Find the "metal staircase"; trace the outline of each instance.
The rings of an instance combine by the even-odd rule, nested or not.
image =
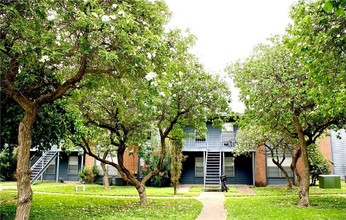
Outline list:
[[[58,151],[54,150],[49,150],[38,159],[31,167],[31,172],[32,170],[31,177],[31,184],[34,184],[37,180],[46,170],[52,162],[57,156],[58,155]]]
[[[208,152],[207,150],[206,155],[205,166],[204,185],[204,189],[205,191],[212,190],[220,190],[220,180],[219,178],[221,174],[221,152]]]

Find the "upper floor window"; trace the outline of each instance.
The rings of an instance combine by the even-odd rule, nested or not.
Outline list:
[[[233,124],[231,123],[225,123],[222,129],[222,142],[225,146],[230,144],[234,139],[235,141],[235,136]]]
[[[227,123],[224,124],[223,129],[222,131],[225,132],[234,132],[234,128],[232,123],[227,122]]]

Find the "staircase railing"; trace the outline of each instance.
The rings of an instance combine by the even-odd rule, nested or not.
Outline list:
[[[47,169],[52,162],[57,156],[58,151],[52,151],[50,150],[40,157],[36,162],[31,168],[32,173],[31,176],[31,184],[34,184],[37,180]],[[39,167],[40,166],[42,167]]]

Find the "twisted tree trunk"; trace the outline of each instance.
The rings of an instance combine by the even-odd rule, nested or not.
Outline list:
[[[296,131],[298,135],[299,143],[301,154],[300,156],[302,160],[303,166],[303,170],[300,176],[299,187],[298,193],[300,200],[298,204],[300,206],[310,206],[309,197],[310,179],[309,166],[307,149],[308,145],[306,139],[305,141],[305,137],[301,124],[300,124],[298,116],[294,115],[294,123]]]
[[[32,201],[32,196],[33,194],[30,181],[31,171],[29,165],[30,156],[31,140],[31,129],[36,119],[37,115],[38,109],[33,109],[29,112],[25,110],[24,116],[19,126],[18,137],[18,145],[17,168],[16,172],[17,174],[17,182],[18,194],[17,207],[15,219],[20,220],[24,220],[29,219],[30,209]]]

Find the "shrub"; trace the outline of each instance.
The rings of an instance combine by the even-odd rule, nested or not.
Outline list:
[[[79,177],[81,178],[81,182],[91,184],[95,182],[99,175],[99,171],[97,167],[95,166],[94,166],[91,168],[83,167],[81,171],[79,173]]]
[[[17,161],[16,156],[16,149],[15,147],[13,151],[10,150],[10,148],[4,148],[0,153],[0,170],[1,170],[0,174],[0,178],[6,181],[10,181],[15,180],[15,176],[16,164]]]

